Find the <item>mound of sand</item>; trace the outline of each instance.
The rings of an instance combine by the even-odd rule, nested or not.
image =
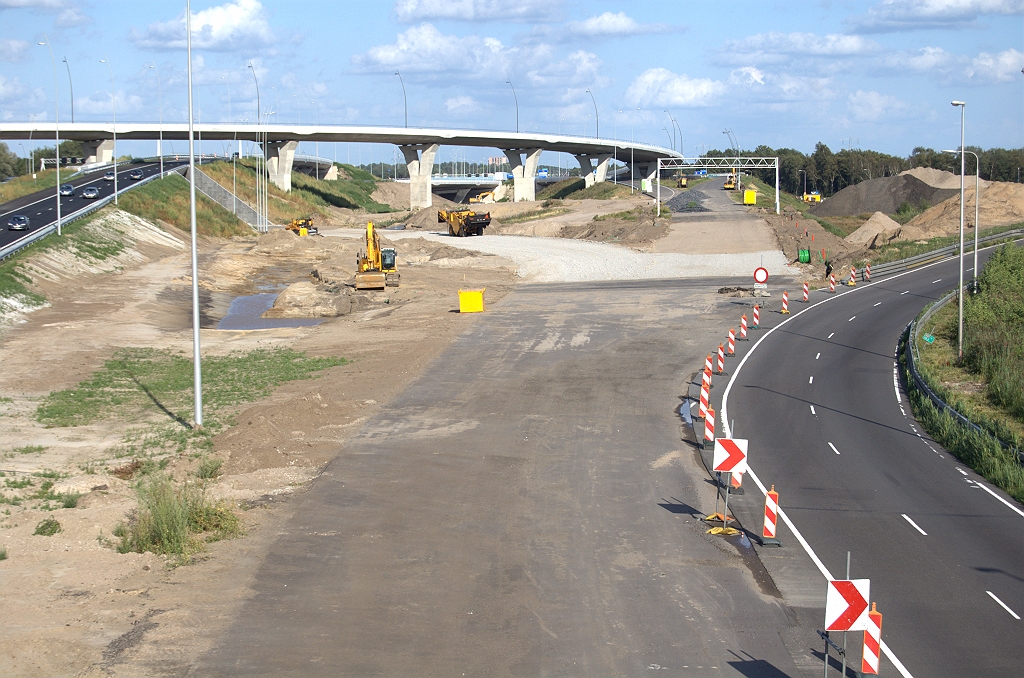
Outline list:
[[[934,205],[958,194],[959,183],[957,189],[935,188],[913,175],[905,173],[894,177],[886,177],[873,179],[845,188],[810,210],[811,214],[824,217],[837,216],[853,216],[866,213],[881,212],[893,215],[904,202],[917,206],[923,202]]]
[[[895,233],[899,231],[901,227],[899,223],[890,218],[881,212],[875,212],[865,223],[852,233],[846,236],[845,240],[850,243],[857,245],[867,245],[870,247],[881,237],[888,233]]]
[[[637,210],[635,219],[609,218],[597,219],[581,224],[567,224],[560,229],[559,237],[566,238],[633,245],[650,243],[665,237],[671,228],[668,220],[657,221],[652,212]]]
[[[379,203],[389,205],[392,209],[405,210],[410,209],[410,189],[409,184],[396,182],[378,182],[370,198]]]
[[[343,287],[333,291],[322,289],[310,282],[299,282],[288,286],[276,299],[272,308],[266,311],[261,317],[268,318],[313,318],[336,317],[350,313],[353,308],[353,298],[348,289]]]
[[[1024,222],[1024,184],[1004,182],[992,182],[981,193],[979,222],[982,229],[1011,225]],[[905,228],[919,229],[925,238],[956,234],[959,230],[960,206],[958,194],[927,210],[907,223]],[[975,203],[973,182],[965,192],[965,223],[970,228],[974,227]]]
[[[258,237],[256,246],[251,250],[255,254],[301,258],[308,259],[325,259],[330,258],[338,247],[339,243],[329,242],[322,238],[313,236],[301,237],[290,231],[282,229],[275,229]]]

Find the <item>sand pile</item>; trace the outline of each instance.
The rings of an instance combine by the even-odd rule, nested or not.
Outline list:
[[[825,217],[834,216],[853,216],[866,213],[881,212],[888,214],[894,214],[904,202],[917,206],[923,202],[934,205],[959,193],[959,182],[956,190],[947,188],[939,188],[932,186],[912,174],[904,173],[894,177],[886,177],[873,179],[845,188],[810,210],[812,215]]]
[[[960,180],[959,176],[947,171],[932,168],[918,167],[900,173],[899,176],[907,175],[912,176],[935,188],[948,189],[955,189],[959,192],[960,184]],[[965,177],[966,183],[973,187],[975,184],[975,178],[972,174]],[[983,189],[988,186],[989,182],[981,179],[981,185]]]
[[[991,182],[988,187],[982,189],[981,194],[979,222],[982,230],[999,226],[1005,226],[1024,222],[1024,184],[1004,182]],[[953,235],[959,231],[960,208],[959,203],[959,189],[955,196],[927,210],[907,223],[905,228],[919,229],[926,238],[944,235]],[[975,209],[974,185],[971,181],[969,188],[965,189],[965,224],[973,229]]]
[[[394,209],[405,210],[410,209],[410,187],[408,183],[390,182],[378,182],[370,197],[375,201],[379,203],[388,205]]]
[[[633,245],[651,243],[667,235],[670,229],[670,221],[665,219],[657,221],[653,213],[641,208],[633,211],[636,217],[628,219],[607,217],[580,224],[567,224],[560,229],[559,237],[566,238]]]
[[[329,259],[338,248],[339,243],[329,242],[323,238],[314,236],[301,237],[294,233],[283,229],[276,229],[258,237],[257,243],[251,252],[258,254],[282,257],[294,257],[308,259]]]
[[[350,313],[358,303],[347,288],[342,287],[331,290],[323,289],[309,282],[299,282],[288,286],[276,299],[272,308],[261,315],[265,318],[315,318],[336,317]]]
[[[852,233],[845,237],[845,241],[855,245],[865,245],[872,249],[885,243],[897,236],[901,228],[900,224],[881,212],[875,212],[865,223]]]

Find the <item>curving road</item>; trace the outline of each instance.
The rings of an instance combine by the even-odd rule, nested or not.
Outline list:
[[[780,538],[788,548],[760,552],[766,565],[784,591],[788,585],[797,597],[801,582],[813,581],[807,597],[823,603],[825,584],[818,572],[844,578],[847,550],[852,552],[853,578],[871,578],[871,596],[884,614],[883,637],[892,653],[883,660],[882,675],[951,676],[1018,676],[1024,663],[1024,621],[1024,510],[925,435],[912,415],[901,386],[895,383],[894,353],[899,335],[922,308],[957,285],[957,260],[951,259],[854,289],[840,288],[835,297],[819,291],[811,294],[811,307],[793,303],[794,316],[766,312],[762,327],[773,331],[752,333],[756,343],[732,370],[721,418],[734,423],[734,435],[749,439],[752,470],[764,485],[774,484],[781,495],[781,506],[808,544],[803,550],[791,529],[780,524]],[[763,489],[733,500],[739,517],[760,534]],[[852,666],[860,668],[860,633],[850,635]],[[891,662],[894,654],[905,667],[902,672]]]

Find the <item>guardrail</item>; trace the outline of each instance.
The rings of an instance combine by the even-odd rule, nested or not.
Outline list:
[[[884,263],[872,266],[872,276],[889,274],[906,271],[944,258],[959,251],[959,245],[955,244],[896,261]],[[978,240],[979,247],[985,244],[1005,239],[1014,239],[1024,236],[1024,229],[1016,229],[984,237]],[[864,275],[864,268],[857,269],[857,275],[863,279]],[[965,255],[967,251],[965,242]]]
[[[951,406],[935,393],[920,374],[916,366],[920,358],[917,342],[919,331],[935,313],[952,300],[957,298],[957,291],[954,290],[927,308],[908,326],[905,352],[909,372],[916,388],[923,392],[941,412],[945,412],[956,420],[963,426],[967,427],[977,433],[991,437],[999,443],[1004,449],[1016,452],[1020,460],[1024,463],[1024,451],[1015,448],[974,423],[960,412]]]
[[[0,248],[0,262],[23,248],[52,233],[56,232],[56,222],[52,223]],[[61,218],[61,225],[65,226],[90,214],[113,202],[115,195],[111,194],[77,211]],[[182,168],[175,168],[166,171],[162,174],[157,174],[146,178],[140,181],[134,182],[118,191],[117,196],[171,173],[182,173]]]

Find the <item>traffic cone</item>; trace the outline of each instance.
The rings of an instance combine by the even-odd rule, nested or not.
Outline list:
[[[735,331],[731,327],[728,333],[728,338],[727,351],[729,356],[735,356]]]
[[[714,448],[715,432],[715,412],[713,408],[709,406],[706,411],[705,422],[704,447],[706,450]]]
[[[730,482],[728,490],[730,494],[744,494],[744,491],[742,487],[742,482],[743,474],[739,472],[730,472]]]
[[[706,358],[704,369],[709,372],[713,369],[712,354],[708,354]]]
[[[866,262],[865,269],[863,273],[863,274],[865,281],[870,282],[871,278],[871,275],[870,264]]]
[[[739,341],[747,341],[747,318],[745,314],[741,318],[740,330],[740,334]]]
[[[829,292],[831,293],[835,293],[835,278],[834,274],[830,274],[829,279]]]
[[[764,515],[764,522],[761,542],[762,546],[768,545],[777,546],[781,546],[781,542],[776,539],[777,531],[778,507],[778,494],[772,484],[770,492],[766,493]]]
[[[759,307],[756,303],[753,308],[753,322],[752,329],[759,329]]]
[[[702,387],[706,387],[710,391],[712,384],[712,373],[710,369],[705,369],[702,373]]]
[[[857,286],[856,277],[856,268],[851,265],[850,273],[850,277],[848,282],[848,286]]]
[[[803,284],[803,302],[806,303],[809,301],[809,287],[806,281]]]
[[[869,621],[867,628],[864,632],[863,643],[862,666],[861,675],[877,675],[879,671],[880,647],[882,623],[882,615],[876,610],[876,603],[872,602],[871,610],[868,615]]]
[[[725,375],[724,368],[724,346],[720,343],[717,354],[717,373],[720,375]]]
[[[709,402],[709,394],[707,381],[701,385],[699,408],[699,418],[704,419],[706,418]]]
[[[788,296],[788,291],[783,291],[782,301],[782,305],[781,314],[789,314],[790,312],[788,306],[789,301]]]

